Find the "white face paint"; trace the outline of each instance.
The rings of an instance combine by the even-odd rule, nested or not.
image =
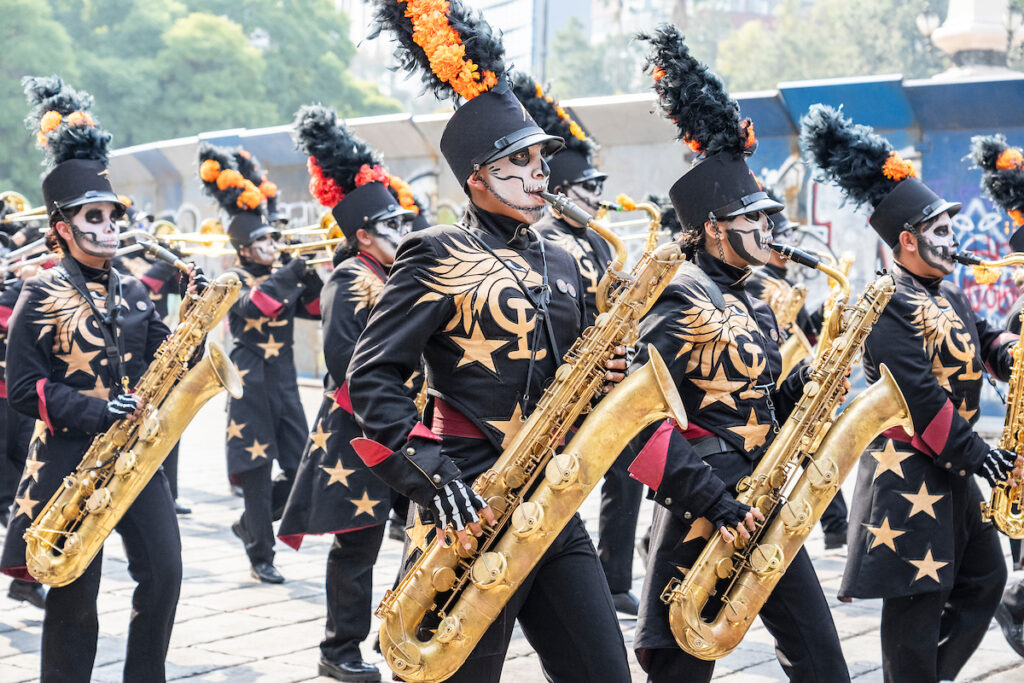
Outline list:
[[[770,225],[767,216],[763,211],[755,213],[745,214],[728,221],[720,221],[719,226],[725,229],[726,237],[734,252],[749,265],[762,265],[768,262],[770,255],[770,246],[773,242]]]
[[[487,164],[479,170],[478,176],[493,197],[517,214],[515,217],[529,224],[534,223],[542,217],[546,208],[546,203],[538,192],[547,190],[550,171],[541,153],[541,145],[539,143]]]
[[[953,230],[952,221],[948,213],[943,213],[918,233],[918,251],[923,261],[944,276],[952,273],[954,269],[954,262],[952,256],[957,250],[959,243],[954,234]]]
[[[600,209],[600,203],[603,191],[603,180],[590,180],[574,184],[570,186],[566,194],[571,199],[577,204],[581,204],[595,213]]]
[[[385,265],[393,263],[399,245],[403,237],[411,231],[413,216],[400,216],[374,222],[370,232],[375,241],[377,247],[390,262]]]
[[[277,248],[277,242],[272,235],[267,235],[252,242],[247,248],[249,252],[248,259],[253,262],[260,265],[270,265],[274,263],[278,255]]]
[[[114,221],[120,211],[113,202],[97,202],[83,205],[80,209],[69,221],[75,245],[83,252],[90,256],[107,260],[112,259],[119,245],[118,229]]]

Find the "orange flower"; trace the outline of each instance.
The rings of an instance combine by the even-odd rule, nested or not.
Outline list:
[[[569,125],[570,133],[575,137],[582,141],[586,141],[586,136],[579,124],[574,121],[570,121]]]
[[[267,198],[272,198],[276,197],[278,189],[277,185],[271,181],[267,180],[263,180],[259,187],[260,192]]]
[[[94,126],[94,122],[91,116],[87,112],[79,111],[74,111],[67,118],[67,124],[74,126],[87,125],[91,127]]]
[[[246,189],[241,193],[236,201],[237,205],[241,208],[257,209],[263,201],[264,197],[257,187],[249,181]]]
[[[538,82],[536,85],[536,97],[540,98],[544,98],[545,97],[541,86]]]
[[[1017,210],[1008,211],[1009,215],[1017,226],[1024,225],[1024,212]]]
[[[41,147],[46,147],[48,142],[46,134],[41,131],[37,133],[37,139],[36,137],[37,144]]]
[[[216,183],[219,189],[223,191],[230,187],[243,187],[245,182],[243,177],[238,171],[231,169],[221,171],[216,179]]]
[[[246,150],[239,150],[239,155],[246,159],[247,159],[251,158],[251,154]]]
[[[220,165],[216,160],[208,159],[203,161],[200,167],[200,176],[203,181],[208,183],[216,181],[220,172]]]
[[[654,81],[657,82],[661,80],[666,74],[665,69],[661,67],[657,67],[653,70],[652,74]]]
[[[702,154],[701,144],[697,141],[693,139],[688,135],[686,135],[683,140],[686,145],[690,148],[693,153],[697,155]]]
[[[419,213],[419,208],[414,199],[411,187],[404,179],[394,175],[390,175],[389,180],[391,188],[395,191],[402,207],[417,214]]]
[[[332,208],[344,198],[345,194],[333,179],[324,177],[321,169],[315,157],[310,157],[307,161],[307,168],[310,175],[309,189],[311,194],[325,207]]]
[[[44,114],[40,121],[40,130],[44,133],[48,133],[55,129],[61,122],[63,118],[59,112],[51,110]]]
[[[745,119],[741,124],[741,128],[745,135],[744,148],[747,149],[751,149],[756,146],[757,142],[752,121],[749,119]]]
[[[1024,165],[1024,155],[1019,148],[1008,148],[1001,153],[998,158],[996,164],[997,169],[1002,170],[1021,169]]]
[[[616,202],[621,206],[622,210],[627,211],[634,211],[636,207],[635,201],[629,196],[625,194],[619,194],[616,198]]]
[[[883,175],[891,180],[898,182],[910,177],[916,177],[917,173],[915,168],[911,162],[903,159],[894,151],[889,155],[884,164],[882,169]]]

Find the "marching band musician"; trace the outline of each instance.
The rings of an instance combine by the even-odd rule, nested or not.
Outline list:
[[[278,260],[277,229],[268,224],[265,209],[266,197],[259,187],[242,175],[230,151],[204,143],[199,149],[200,175],[204,189],[229,216],[228,236],[239,257],[239,265],[229,271],[237,274],[242,282],[241,294],[227,315],[233,344],[230,356],[243,378],[243,397],[229,400],[226,439],[229,478],[243,490],[244,512],[231,530],[244,544],[254,578],[265,583],[282,583],[285,579],[275,567],[273,521],[279,517],[291,487],[309,429],[300,399],[293,355],[294,318],[320,319],[321,279],[305,258],[289,258],[282,253],[283,266],[274,271],[272,265]],[[282,472],[272,480],[272,466],[275,459]]]
[[[324,356],[327,367],[324,399],[302,457],[277,533],[283,542],[298,550],[305,534],[334,533],[326,570],[327,626],[320,648],[319,673],[343,681],[379,681],[378,668],[363,661],[359,648],[370,632],[373,568],[383,539],[385,524],[398,495],[366,468],[349,443],[362,434],[354,419],[345,380],[354,346],[381,291],[402,237],[410,230],[417,208],[404,182],[385,171],[371,148],[348,131],[331,109],[315,105],[301,108],[296,116],[297,145],[309,156],[310,188],[319,202],[330,209],[346,239],[334,252],[335,266],[321,294]],[[406,389],[414,397],[421,381]],[[404,207],[393,191],[407,202]]]
[[[820,522],[825,536],[824,545],[826,550],[840,548],[845,545],[848,531],[847,507],[841,490],[838,490],[821,516]],[[800,225],[788,219],[784,209],[769,216],[773,243],[778,244],[796,246],[796,233]],[[796,324],[812,345],[817,341],[818,333],[821,329],[824,317],[820,308],[812,313],[804,305],[797,315]],[[793,282],[788,278],[788,262],[775,251],[770,251],[769,260],[762,267],[768,275],[792,286]],[[760,278],[754,277],[749,279],[746,290],[756,298],[764,299],[766,289]],[[775,201],[782,204],[778,197],[768,188],[768,195]],[[780,330],[781,336],[785,339],[786,330]]]
[[[26,90],[33,107],[29,120],[35,124],[49,169],[41,184],[50,223],[49,246],[64,256],[59,265],[27,281],[11,317],[7,369],[9,400],[15,408],[38,421],[6,536],[0,570],[28,581],[23,533],[64,478],[74,470],[95,437],[121,419],[134,420],[144,407],[131,391],[169,333],[139,280],[119,274],[109,265],[119,244],[115,222],[125,209],[107,179],[106,159],[110,137],[83,108],[62,117],[32,97],[41,79],[27,79]],[[137,583],[133,596],[124,669],[125,680],[161,681],[181,582],[181,545],[173,503],[165,477],[158,471],[117,524],[128,560],[128,572]],[[41,681],[90,681],[96,651],[98,631],[96,602],[102,566],[102,550],[82,576],[66,586],[51,588],[46,595],[41,658]],[[83,94],[86,106],[92,99]]]
[[[599,211],[604,181],[608,176],[593,165],[594,143],[551,96],[545,95],[540,85],[527,75],[518,72],[514,78],[514,92],[544,132],[564,138],[566,147],[548,159],[550,171],[549,185],[555,193],[565,194],[575,203],[591,213]],[[627,475],[628,458],[621,458],[606,473],[601,491],[598,552],[616,609],[630,615],[637,615],[638,600],[631,592],[634,536],[644,487]],[[598,314],[596,296],[598,285],[612,259],[611,248],[605,240],[588,227],[549,210],[534,227],[538,234],[560,246],[576,259],[584,282],[585,325],[593,324]]]
[[[1003,135],[979,136],[972,139],[972,157],[975,165],[982,169],[981,187],[986,195],[1009,215],[1016,229],[1009,238],[1010,251],[1014,253],[1024,252],[1024,231],[1021,227],[1024,223],[1024,152],[1019,148],[1010,147]],[[995,613],[995,617],[1007,642],[1018,655],[1024,657],[1024,579],[1019,578],[1006,587]],[[1005,330],[1019,336],[1021,331],[1020,319],[1024,296],[1018,296],[1004,322]],[[1016,569],[1022,569],[1021,540],[1010,539],[1012,567]],[[1023,290],[1024,272],[1017,268],[1014,274],[1014,283],[1019,291]]]
[[[973,475],[978,474],[992,484],[1018,474],[1013,453],[991,448],[971,427],[977,421],[983,368],[1002,380],[1008,376],[1014,336],[992,328],[976,316],[962,290],[943,278],[952,273],[957,242],[951,220],[962,205],[941,198],[916,178],[916,169],[870,128],[854,124],[831,107],[816,104],[802,121],[801,147],[826,178],[838,184],[850,201],[873,208],[870,225],[894,252],[896,290],[865,342],[863,365],[866,382],[875,381],[884,362],[906,396],[915,428],[911,438],[898,428],[885,431],[861,457],[851,515],[848,557],[839,598],[882,598],[881,641],[885,681],[952,681],[980,643],[996,609],[1007,575],[995,528],[980,518],[982,496]]]
[[[453,525],[457,543],[470,548],[469,533],[480,535],[480,520],[495,523],[493,512],[470,487],[474,478],[492,465],[534,407],[562,358],[584,328],[583,282],[573,257],[529,228],[544,214],[546,203],[536,192],[547,189],[549,172],[545,158],[563,143],[539,128],[512,93],[503,61],[504,49],[489,26],[457,0],[424,12],[397,0],[383,0],[377,4],[377,23],[397,37],[399,61],[411,69],[424,68],[423,78],[438,96],[466,99],[448,122],[441,139],[441,152],[471,202],[459,223],[413,232],[401,243],[388,279],[356,347],[349,367],[348,386],[354,414],[366,437],[355,441],[356,451],[372,472],[415,503],[416,525],[408,532],[416,549],[426,548],[428,524],[439,533]],[[564,528],[450,681],[497,682],[517,619],[550,680],[624,681],[630,678],[623,639],[597,555],[578,514]],[[428,27],[465,46],[465,53],[455,51],[429,59],[412,37]],[[423,423],[403,384],[423,358],[430,396]],[[622,380],[625,359],[607,360],[609,381]],[[476,78],[444,80],[447,74],[465,72],[471,66]]]
[[[783,207],[764,192],[744,162],[756,145],[751,121],[740,121],[738,108],[717,78],[692,57],[676,27],[663,25],[652,34],[640,36],[651,44],[647,65],[652,68],[662,109],[701,160],[674,183],[669,194],[683,228],[682,244],[689,258],[641,323],[636,364],[646,362],[652,344],[665,359],[685,405],[689,426],[683,433],[670,422],[641,434],[633,445],[644,444],[629,468],[634,477],[651,488],[656,502],[646,573],[634,645],[638,659],[651,681],[709,681],[715,662],[698,659],[679,648],[670,627],[668,609],[661,600],[662,590],[692,564],[715,532],[732,541],[734,532],[747,539],[763,516],[734,498],[737,481],[751,473],[802,392],[808,372],[794,372],[779,386],[774,382],[781,369],[778,326],[769,306],[745,291],[752,267],[767,262],[771,240],[769,217]],[[778,659],[791,681],[849,681],[836,629],[806,548],[801,547],[759,614],[775,642]]]

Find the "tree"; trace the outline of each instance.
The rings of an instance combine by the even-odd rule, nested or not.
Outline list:
[[[578,18],[572,17],[562,29],[555,34],[547,67],[552,81],[552,91],[561,99],[618,94],[643,91],[649,84],[642,71],[643,47],[628,35],[613,34],[596,44],[590,44],[582,23]]]
[[[23,122],[28,110],[20,82],[24,75],[48,75],[57,71],[72,81],[78,78],[78,68],[71,40],[63,26],[55,20],[48,6],[35,0],[7,0],[4,4],[4,16],[0,26],[0,43],[3,51],[0,60],[0,141],[0,191],[14,190],[26,195],[34,205],[41,203],[40,177],[42,170],[43,153],[34,146],[35,135],[26,129]]]

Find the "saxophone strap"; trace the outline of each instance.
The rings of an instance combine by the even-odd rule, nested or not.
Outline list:
[[[113,380],[108,391],[108,398],[112,400],[119,394],[127,391],[128,378],[125,371],[124,358],[125,353],[123,331],[120,324],[121,306],[123,295],[120,277],[116,269],[111,266],[108,270],[107,299],[107,312],[101,311],[94,301],[93,291],[89,290],[78,263],[71,256],[66,256],[61,263],[65,278],[83,298],[90,307],[97,322],[97,326],[105,342],[104,349],[108,361],[107,366]]]

